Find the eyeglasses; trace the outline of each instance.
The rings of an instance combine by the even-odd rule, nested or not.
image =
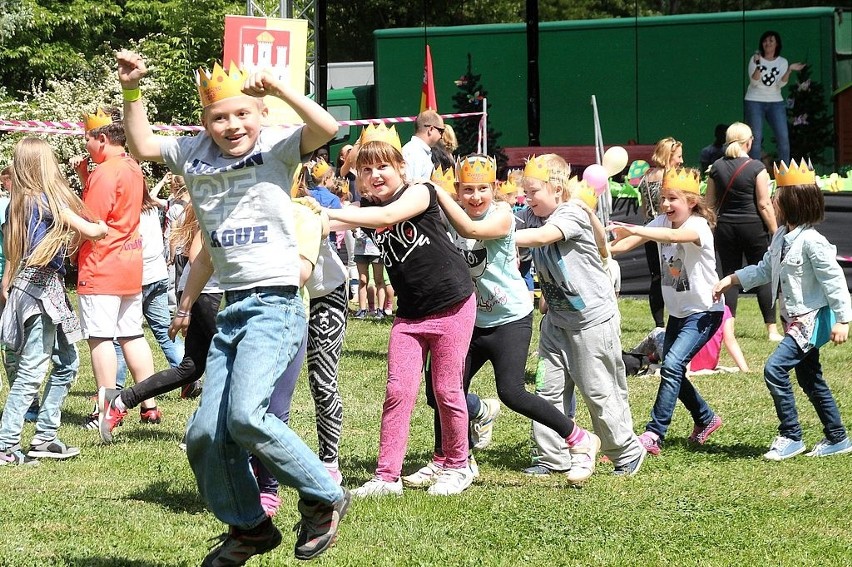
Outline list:
[[[439,132],[443,137],[443,135],[445,131],[445,127],[433,126],[435,125],[429,125],[429,127],[433,128],[439,131]]]

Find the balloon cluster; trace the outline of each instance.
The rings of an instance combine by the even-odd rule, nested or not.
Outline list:
[[[622,147],[618,146],[614,146],[607,149],[603,156],[602,164],[593,164],[587,167],[583,173],[583,179],[588,185],[594,189],[595,193],[598,197],[604,193],[608,187],[608,179],[613,176],[621,172],[627,166],[628,158],[628,152]]]

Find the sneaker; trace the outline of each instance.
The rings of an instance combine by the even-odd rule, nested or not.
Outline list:
[[[501,411],[500,402],[496,399],[482,399],[480,412],[481,416],[474,419],[470,427],[470,433],[472,444],[472,448],[480,450],[486,448],[490,443],[492,439],[494,421]]]
[[[573,484],[579,484],[585,481],[593,474],[596,464],[596,457],[601,445],[600,437],[591,432],[587,431],[588,440],[583,445],[579,444],[569,448],[569,452],[571,456],[571,468],[567,473],[568,480]]]
[[[645,459],[649,452],[643,447],[639,456],[633,460],[623,464],[614,467],[613,474],[617,476],[633,476],[638,473]]]
[[[61,441],[57,438],[50,441],[38,444],[31,445],[30,449],[25,456],[32,458],[46,458],[62,460],[74,457],[80,454],[80,449],[76,447],[68,447]]]
[[[705,425],[698,424],[696,423],[692,432],[688,439],[689,442],[696,443],[703,445],[712,433],[721,427],[723,423],[722,419],[719,415],[714,415],[710,422]]]
[[[385,314],[383,310],[381,309],[376,309],[373,314],[374,319],[378,320],[382,320],[385,318]]]
[[[842,440],[835,443],[831,443],[825,438],[815,445],[813,449],[805,455],[807,456],[814,457],[822,457],[852,452],[852,443],[848,437],[846,437]]]
[[[523,474],[530,476],[547,476],[551,475],[554,471],[543,465],[537,464],[539,465],[534,465],[527,468],[523,469]]]
[[[353,314],[353,318],[358,319],[365,319],[367,315],[367,310],[365,309],[360,309]]]
[[[474,478],[468,466],[460,469],[451,469],[447,468],[443,469],[433,485],[428,488],[427,493],[434,496],[446,496],[459,494],[469,487],[472,483]]]
[[[280,531],[276,528],[270,519],[266,519],[258,526],[250,530],[241,530],[235,527],[231,527],[228,533],[219,536],[221,544],[211,550],[202,562],[202,567],[219,567],[244,565],[249,558],[268,552],[280,545],[282,538]]]
[[[795,440],[779,435],[773,441],[768,452],[764,454],[764,458],[774,461],[780,461],[794,457],[800,454],[806,450],[804,442],[800,440]]]
[[[26,455],[19,449],[16,449],[12,451],[4,451],[0,452],[0,466],[13,465],[25,465],[34,466],[39,464],[39,461]]]
[[[358,497],[375,497],[391,495],[398,496],[402,495],[403,489],[402,480],[398,479],[394,482],[385,481],[377,477],[375,477],[370,480],[360,487],[352,491],[352,495]]]
[[[192,382],[181,387],[180,398],[183,399],[192,399],[196,398],[201,395],[203,388],[200,379]]]
[[[82,425],[82,428],[88,430],[99,430],[99,412],[97,403],[96,403],[93,411],[90,415],[86,417]]]
[[[426,487],[432,485],[437,479],[443,469],[443,467],[433,461],[431,461],[415,472],[409,475],[402,477],[402,481],[405,486],[417,488]]]
[[[157,407],[147,409],[145,408],[140,408],[140,422],[150,424],[160,424],[162,420],[162,414],[158,407]]]
[[[473,455],[470,455],[468,459],[468,466],[472,475],[473,475],[474,480],[480,476],[478,464],[475,459]]]
[[[24,421],[28,423],[34,423],[37,421],[40,408],[38,400],[34,400],[30,406],[25,413],[24,417]]]
[[[120,410],[115,407],[115,400],[120,396],[120,390],[102,387],[98,391],[98,405],[101,409],[98,420],[100,436],[104,443],[110,443],[113,439],[112,431],[118,426],[123,425],[123,419],[127,414],[127,410]]]
[[[638,440],[648,453],[654,456],[660,455],[662,442],[660,439],[658,434],[650,431],[646,431],[638,436]]]
[[[300,498],[298,505],[298,509],[301,515],[301,521],[293,528],[297,533],[297,537],[294,552],[296,558],[302,560],[311,560],[333,545],[337,537],[339,524],[345,515],[351,502],[351,492],[344,488],[343,497],[333,504],[320,503],[310,504]]]
[[[269,519],[270,518],[274,517],[277,513],[280,507],[281,502],[276,493],[266,492],[260,492],[260,504]]]
[[[329,473],[332,478],[338,486],[342,486],[343,477],[339,469],[339,466],[330,464],[324,463],[325,468]]]

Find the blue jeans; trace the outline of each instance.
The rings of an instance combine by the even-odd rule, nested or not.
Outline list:
[[[694,422],[699,425],[706,425],[711,421],[715,414],[686,376],[687,366],[689,362],[714,334],[721,324],[723,311],[697,313],[681,318],[670,316],[667,323],[662,356],[661,380],[657,395],[646,430],[655,433],[663,440],[671,421],[678,398],[691,414]]]
[[[332,503],[342,498],[342,491],[310,448],[282,421],[268,411],[272,392],[296,354],[306,332],[305,307],[293,291],[282,291],[280,287],[226,292],[226,306],[217,317],[217,332],[213,339],[207,361],[206,378],[200,406],[189,421],[186,434],[187,455],[201,494],[216,517],[228,525],[246,529],[259,525],[266,517],[260,505],[258,485],[249,465],[249,453],[256,455],[280,483],[296,488],[302,499]]]
[[[6,368],[11,384],[0,424],[0,450],[9,450],[20,445],[25,413],[37,395],[52,361],[53,365],[44,393],[37,419],[35,434],[31,444],[39,444],[56,439],[61,417],[61,407],[77,374],[79,364],[76,347],[68,342],[65,336],[45,314],[31,316],[24,324],[24,344],[20,353],[6,352]]]
[[[168,280],[163,280],[142,286],[142,303],[143,313],[153,335],[160,346],[170,367],[178,367],[184,355],[184,346],[182,338],[178,335],[173,342],[168,336],[168,329],[171,322],[171,316],[168,304]],[[118,364],[117,368],[116,383],[119,387],[124,387],[127,367],[119,342],[114,341]]]
[[[745,122],[750,126],[754,139],[749,155],[753,159],[760,160],[762,147],[763,133],[763,122],[764,116],[775,134],[778,160],[782,160],[789,165],[790,159],[790,147],[786,105],[786,101],[770,102],[746,101],[744,103],[744,114]]]
[[[773,400],[779,421],[779,435],[795,440],[802,440],[802,431],[798,418],[796,406],[789,375],[790,371],[795,368],[797,381],[814,407],[822,424],[825,437],[831,443],[837,443],[847,436],[836,402],[822,374],[818,348],[811,349],[808,353],[804,353],[791,336],[785,334],[782,341],[766,361],[764,369],[764,378]]]

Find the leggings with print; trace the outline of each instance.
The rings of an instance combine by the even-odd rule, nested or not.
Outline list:
[[[385,481],[395,482],[400,476],[408,439],[411,415],[419,390],[421,373],[427,353],[431,352],[432,381],[442,427],[442,445],[446,468],[459,469],[467,466],[468,450],[468,413],[462,384],[465,360],[475,321],[476,302],[473,293],[470,297],[441,312],[417,319],[396,318],[391,329],[388,357],[388,380],[381,422],[379,455],[376,476]]]

